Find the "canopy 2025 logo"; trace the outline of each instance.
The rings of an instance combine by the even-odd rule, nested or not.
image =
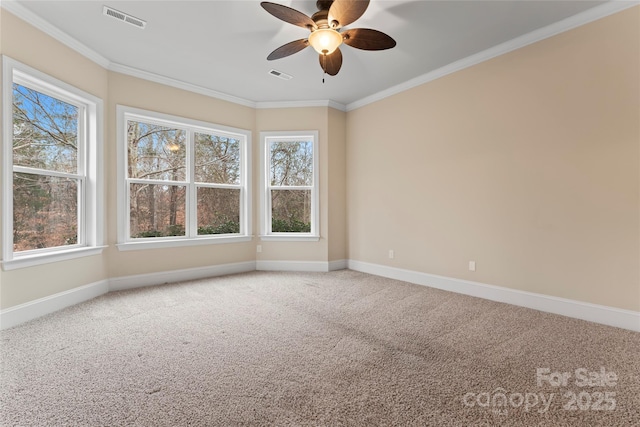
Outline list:
[[[618,379],[616,372],[608,371],[602,366],[599,371],[590,371],[585,368],[577,368],[573,373],[569,372],[551,372],[550,368],[537,368],[536,373],[536,378],[538,387],[542,387],[545,383],[553,387],[567,387],[572,384],[577,387],[581,388],[586,387],[597,387],[601,388],[616,387]],[[579,410],[612,411],[616,408],[615,392],[611,391],[595,391],[591,392],[584,390],[577,393],[571,390],[567,390],[562,396],[566,400],[563,405],[563,409],[572,411]]]
[[[536,383],[538,387],[550,386],[559,389],[557,393],[531,392],[509,392],[500,386],[492,392],[483,391],[466,393],[461,400],[466,407],[481,407],[489,409],[496,415],[508,415],[509,410],[522,410],[526,412],[535,411],[542,414],[548,412],[554,399],[559,400],[563,410],[574,411],[613,411],[616,407],[615,392],[603,389],[617,386],[618,377],[616,373],[601,367],[599,371],[591,371],[585,368],[578,368],[571,372],[552,371],[548,368],[536,368]],[[577,392],[568,388],[574,386],[581,389],[585,387],[599,388],[595,391],[582,390]]]

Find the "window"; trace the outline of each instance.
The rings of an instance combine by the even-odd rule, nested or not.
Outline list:
[[[249,203],[249,149],[251,132],[122,106],[118,106],[118,141],[120,173],[119,234],[119,249],[134,249],[250,240]]]
[[[99,163],[101,156],[101,132],[102,100],[9,58],[3,57],[3,248],[3,269],[9,269],[99,253],[102,249],[102,214],[98,207],[102,196]]]
[[[304,131],[302,132],[261,132],[262,175],[261,212],[262,210],[261,233],[263,239],[284,240],[319,240],[318,213],[318,149],[317,145],[318,131]]]

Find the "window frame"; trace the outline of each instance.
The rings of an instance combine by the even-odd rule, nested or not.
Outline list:
[[[103,174],[101,160],[103,156],[103,100],[71,85],[6,56],[2,56],[2,100],[3,112],[2,207],[2,266],[4,271],[99,254],[103,251],[104,218],[103,213]],[[13,83],[21,85],[78,107],[78,152],[77,156],[78,168],[76,173],[58,172],[13,165]],[[21,251],[13,251],[13,174],[16,172],[34,173],[42,176],[71,178],[79,181],[78,191],[77,244]]]
[[[267,241],[318,241],[320,237],[319,194],[319,132],[315,130],[304,130],[302,131],[272,131],[260,133],[260,209],[261,213],[260,224],[260,239]],[[311,224],[310,232],[305,233],[299,232],[272,232],[272,210],[270,193],[272,187],[270,177],[270,155],[269,144],[274,141],[289,141],[311,140],[313,146],[313,169],[311,186],[291,186],[292,190],[305,189],[311,190],[311,210],[310,214]],[[276,190],[283,188],[280,186],[273,186]]]
[[[117,200],[117,219],[118,249],[122,251],[226,243],[244,242],[252,240],[251,201],[251,147],[252,135],[250,130],[241,129],[122,105],[116,105],[117,121],[117,171],[118,177]],[[186,131],[185,147],[187,151],[186,160],[185,181],[165,181],[173,184],[185,185],[185,236],[175,236],[135,238],[130,237],[130,181],[140,181],[128,177],[127,120],[137,121]],[[240,140],[240,185],[206,183],[195,182],[195,165],[193,161],[195,153],[195,133],[211,134],[229,136]],[[221,234],[197,235],[197,191],[198,187],[217,188],[240,188],[240,234]],[[156,180],[142,180],[154,184]]]

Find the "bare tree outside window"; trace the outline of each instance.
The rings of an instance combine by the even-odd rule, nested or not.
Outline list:
[[[190,226],[199,235],[239,234],[241,221],[241,140],[227,136],[159,125],[139,120],[127,120],[127,176],[129,188],[129,238],[150,238],[180,236],[188,236]],[[189,225],[190,221],[187,206],[193,206],[195,225]]]
[[[135,121],[127,121],[128,153],[128,175],[132,180],[129,185],[130,197],[130,236],[136,238],[174,236],[185,236],[185,187],[176,184],[185,182],[186,176],[186,131]]]
[[[309,187],[313,186],[313,141],[285,141],[274,141],[269,144],[270,170],[271,221],[272,232],[298,232],[307,233],[311,231],[311,191]]]
[[[195,179],[197,187],[197,230],[199,235],[216,234],[236,234],[240,232],[240,204],[241,192],[239,188],[229,188],[228,186],[237,187],[240,183],[240,140],[211,134],[195,133]]]
[[[78,140],[79,108],[66,102],[23,85],[13,83],[13,248],[15,252],[78,244],[78,203],[81,181],[78,162]]]

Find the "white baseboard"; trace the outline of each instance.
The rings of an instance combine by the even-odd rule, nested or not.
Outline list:
[[[343,259],[326,262],[322,261],[276,261],[262,260],[256,262],[256,270],[265,271],[282,271],[305,272],[326,272],[340,270],[348,268],[348,260]]]
[[[277,261],[261,260],[256,262],[256,270],[263,271],[281,271],[304,272],[329,272],[329,263],[321,261]]]
[[[334,271],[346,269],[348,268],[348,260],[346,259],[343,259],[339,260],[329,261],[328,271]]]
[[[109,291],[123,290],[155,285],[205,278],[252,271],[256,271],[256,263],[253,261],[244,262],[203,267],[145,274],[120,277],[109,279]]]
[[[174,282],[252,271],[256,270],[255,261],[246,262],[171,271],[114,278],[82,286],[0,311],[0,330],[10,328],[19,324],[94,298],[112,291],[122,290]]]
[[[53,312],[91,299],[111,291],[122,290],[174,282],[260,270],[267,271],[300,271],[323,272],[338,270],[346,268],[380,276],[505,303],[640,332],[640,312],[599,305],[480,283],[353,260],[337,260],[328,262],[304,261],[253,261],[197,268],[122,277],[105,280],[82,286],[0,311],[0,329],[6,329]]]
[[[68,307],[94,298],[107,293],[109,290],[109,284],[108,279],[82,286],[22,304],[0,311],[0,329],[7,329],[17,325]]]
[[[607,325],[640,332],[640,312],[599,305],[573,300],[507,288],[475,282],[435,275],[353,260],[348,260],[349,269],[453,292],[524,307]]]

